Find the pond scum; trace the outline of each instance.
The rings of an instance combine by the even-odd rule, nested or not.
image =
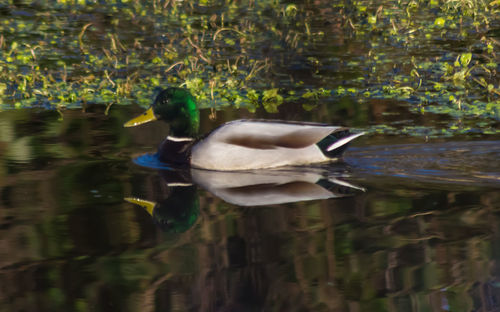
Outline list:
[[[105,104],[107,113],[115,105],[138,103],[142,106],[149,106],[155,88],[169,85],[184,86],[192,91],[202,107],[220,108],[228,106],[245,108],[252,112],[260,108],[270,113],[277,112],[283,103],[300,103],[305,110],[314,110],[320,105],[327,105],[333,115],[347,100],[367,107],[369,101],[390,99],[393,105],[401,105],[414,114],[443,116],[447,121],[444,125],[384,124],[368,126],[364,122],[354,125],[367,127],[373,133],[436,136],[463,134],[495,134],[500,132],[500,89],[498,73],[500,69],[500,0],[358,1],[303,1],[299,3],[274,1],[173,1],[64,1],[10,1],[0,3],[0,110],[36,107],[55,109],[85,108],[89,104]]]

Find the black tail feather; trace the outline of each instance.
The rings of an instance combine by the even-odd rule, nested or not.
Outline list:
[[[332,133],[324,138],[319,142],[318,141],[317,145],[323,153],[326,156],[330,158],[339,158],[348,147],[349,143],[343,145],[337,148],[330,151],[327,151],[328,147],[332,145],[334,143],[343,138],[347,137],[351,134],[349,130],[340,130],[342,131],[337,131]]]

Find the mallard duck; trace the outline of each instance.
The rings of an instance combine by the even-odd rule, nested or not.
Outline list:
[[[124,127],[131,127],[155,120],[164,120],[170,124],[170,135],[160,144],[157,155],[161,161],[172,164],[188,164],[196,168],[223,171],[247,170],[289,166],[305,165],[338,159],[347,147],[348,143],[365,133],[350,134],[348,128],[316,123],[296,122],[258,119],[252,120],[236,120],[225,123],[204,136],[199,137],[199,112],[194,98],[187,89],[171,87],[160,92],[151,107],[141,115],[125,123]]]

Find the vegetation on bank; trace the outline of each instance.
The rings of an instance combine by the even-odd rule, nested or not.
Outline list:
[[[460,133],[498,133],[500,120],[500,89],[498,73],[500,69],[500,4],[499,0],[359,1],[305,1],[298,3],[287,1],[188,1],[158,0],[149,2],[131,1],[76,1],[58,0],[45,3],[25,1],[10,1],[0,7],[0,109],[32,107],[63,108],[84,107],[88,104],[101,103],[111,109],[112,105],[136,103],[145,106],[149,105],[155,88],[170,85],[185,86],[193,92],[202,107],[220,108],[226,106],[242,107],[252,111],[261,108],[271,113],[278,111],[283,103],[298,102],[306,110],[314,110],[320,105],[327,105],[330,113],[335,113],[346,99],[363,104],[365,115],[372,99],[389,99],[416,114],[439,114],[450,120],[443,126],[384,124],[371,126],[368,130],[373,132],[439,136]],[[382,114],[392,114],[390,108]]]

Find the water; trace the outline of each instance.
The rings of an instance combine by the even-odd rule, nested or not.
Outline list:
[[[314,1],[150,1],[76,1],[3,1],[0,10],[0,311],[457,311],[500,311],[500,161],[498,101],[498,20],[493,2],[479,15],[443,11],[431,2]],[[174,170],[151,156],[169,129],[162,122],[124,130],[123,123],[143,110],[132,103],[146,104],[156,85],[186,85],[196,90],[201,107],[233,106],[236,99],[245,99],[252,89],[261,95],[276,88],[284,103],[278,106],[237,102],[257,112],[228,109],[202,112],[201,130],[204,134],[225,121],[241,118],[265,118],[312,121],[362,128],[371,134],[354,141],[342,162],[307,167],[237,173],[219,173],[188,169]],[[458,67],[454,61],[471,51],[471,65]],[[470,70],[464,80],[453,77],[466,67]],[[446,16],[444,28],[436,25],[437,18]],[[58,113],[55,107],[71,107]],[[32,106],[44,109],[19,109]]]
[[[122,123],[141,109],[134,107],[116,107],[105,117],[104,106],[88,106],[86,111],[66,110],[61,117],[57,111],[35,110],[3,111],[0,116],[0,309],[7,311],[445,311],[494,311],[500,308],[500,234],[498,213],[500,196],[500,141],[493,136],[468,140],[420,142],[403,137],[368,137],[360,139],[351,146],[343,162],[306,168],[232,174],[191,170],[175,171],[160,166],[150,156],[169,128],[160,122],[130,130],[122,128]],[[226,119],[233,119],[246,112],[218,112],[217,121],[212,121],[203,113],[202,127],[205,131]],[[124,199],[141,199],[159,204],[145,209]]]

